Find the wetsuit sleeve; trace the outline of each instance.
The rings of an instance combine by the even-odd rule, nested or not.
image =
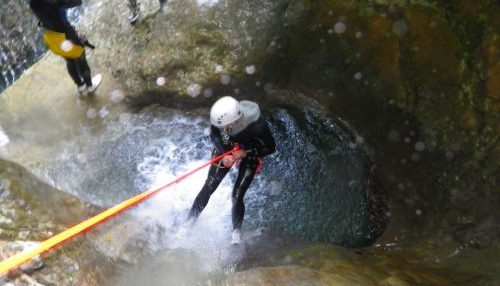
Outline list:
[[[66,12],[64,12],[64,17],[63,21],[64,25],[64,32],[66,36],[66,38],[76,45],[84,46],[84,42],[83,41],[79,36],[74,27],[70,24],[66,18]],[[81,1],[61,1],[64,2],[80,2],[81,5]],[[68,8],[70,7],[65,7]]]
[[[270,129],[266,121],[262,117],[255,123],[255,127],[258,131],[251,142],[245,143],[243,147],[247,151],[247,155],[253,156],[257,156],[259,157],[268,155],[276,151],[276,147],[275,142]]]
[[[55,21],[59,23],[59,27],[65,34],[67,39],[73,43],[79,45],[84,46],[83,40],[81,40],[73,26],[68,22],[65,9],[66,9],[78,6],[82,4],[82,0],[46,0],[48,4],[51,4],[54,8],[59,10],[59,21]]]
[[[224,142],[222,140],[221,134],[219,129],[213,126],[211,126],[210,133],[210,138],[213,143],[216,150],[219,154],[223,153],[229,150],[230,150],[231,146],[227,145],[229,144],[224,144]]]
[[[85,45],[83,41],[78,35],[75,29],[68,23],[65,28],[65,32],[66,38],[76,45],[84,46]]]

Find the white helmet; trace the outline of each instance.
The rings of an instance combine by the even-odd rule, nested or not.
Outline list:
[[[240,107],[240,103],[234,98],[230,96],[224,96],[215,102],[210,111],[210,120],[213,125],[220,128],[227,126],[234,122],[240,118],[241,118],[242,114]]]

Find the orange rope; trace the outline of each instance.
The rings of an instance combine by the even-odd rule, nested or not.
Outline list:
[[[6,274],[10,270],[17,267],[38,255],[57,247],[72,238],[89,230],[93,227],[130,208],[145,200],[151,196],[179,182],[205,167],[220,160],[225,156],[239,149],[239,147],[235,147],[234,149],[214,158],[194,169],[178,177],[174,180],[163,186],[155,190],[149,190],[127,200],[96,215],[40,243],[40,245],[32,250],[16,254],[0,262],[0,275]]]

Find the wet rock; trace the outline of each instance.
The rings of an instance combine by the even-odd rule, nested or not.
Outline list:
[[[26,2],[12,1],[10,0],[1,2],[4,9],[0,13],[1,20],[0,26],[0,93],[9,85],[13,83],[23,72],[27,68],[41,57],[46,49],[41,36],[38,32],[36,18],[32,14]]]
[[[0,258],[3,260],[9,257],[20,253],[29,251],[39,246],[39,242],[26,241],[22,241],[4,242],[0,241]],[[23,272],[27,272],[29,273],[42,268],[44,264],[40,257],[36,256],[35,258],[20,266],[20,270]]]
[[[11,196],[17,199],[17,201],[9,200],[7,203],[16,208],[18,213],[22,209],[24,213],[27,209],[32,216],[36,218],[33,229],[36,229],[37,220],[54,223],[66,225],[73,225],[85,218],[91,213],[97,211],[92,205],[81,202],[78,198],[55,189],[42,182],[24,168],[16,164],[0,159],[0,179],[4,180],[8,179],[9,184],[2,184],[7,187],[0,188],[1,192],[3,188],[3,194]],[[31,225],[30,219],[20,214],[10,217],[15,220],[22,219],[26,220],[19,223],[26,225]]]
[[[5,218],[0,226],[0,249],[2,260],[14,254],[36,246],[42,241],[65,229],[69,225],[75,224],[96,210],[72,196],[56,190],[43,183],[19,165],[0,159],[0,203],[2,207],[0,211],[0,216]],[[22,266],[17,270],[13,270],[8,276],[9,283],[16,285],[37,285],[36,283],[43,285],[74,285],[72,281],[76,281],[81,279],[78,272],[69,270],[79,267],[78,256],[74,251],[74,246],[67,246],[66,255],[47,255],[43,262],[38,256]],[[87,249],[89,257],[93,251]],[[47,277],[48,273],[54,277]]]
[[[351,127],[341,120],[337,120],[326,112],[322,113],[321,108],[313,101],[294,93],[292,101],[290,92],[273,91],[274,98],[272,114],[269,118],[273,130],[286,130],[286,132],[274,132],[279,152],[271,156],[266,162],[267,168],[264,177],[275,181],[267,187],[256,190],[257,195],[267,198],[263,201],[247,200],[247,212],[250,217],[263,217],[259,223],[287,234],[311,240],[329,242],[345,246],[363,246],[371,244],[383,233],[389,221],[387,201],[384,188],[378,179],[362,139]],[[293,103],[306,109],[288,107],[288,112],[281,108],[280,97],[287,98],[282,102]],[[335,146],[338,150],[338,155],[331,155],[329,149],[324,150],[319,146]],[[300,150],[291,156],[288,150]],[[282,190],[271,189],[280,186],[287,186]],[[295,180],[298,175],[302,180]]]
[[[147,251],[148,249],[148,244],[153,242],[147,240],[148,234],[154,231],[154,226],[145,222],[139,222],[131,216],[125,215],[116,221],[108,223],[105,227],[96,230],[88,234],[89,242],[104,256],[117,264],[137,264]]]
[[[348,277],[340,275],[336,273],[330,273],[317,271],[310,269],[297,266],[284,266],[278,267],[257,268],[237,273],[226,281],[227,285],[246,285],[251,286],[255,285],[272,286],[283,286],[287,285],[294,286],[304,286],[308,285],[329,286],[366,285],[373,285],[372,281],[369,279],[357,277]]]
[[[316,245],[296,248],[289,252],[295,264],[310,268],[325,273],[333,273],[346,278],[353,279],[355,285],[413,285],[417,284],[430,285],[447,285],[451,282],[446,278],[446,271],[429,268],[425,265],[421,264],[412,258],[415,253],[408,252],[404,253],[396,251],[386,251],[382,249],[371,249],[352,251],[342,248],[318,244]]]

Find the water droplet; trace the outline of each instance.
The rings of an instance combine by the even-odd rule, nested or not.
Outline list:
[[[77,160],[81,163],[87,162],[86,161],[86,157],[83,153],[79,153],[77,156]]]
[[[454,155],[455,154],[451,151],[447,151],[446,154],[446,158],[449,160],[453,159]]]
[[[286,264],[291,264],[293,263],[293,259],[292,256],[288,255],[283,259],[283,263]]]
[[[99,115],[101,118],[105,118],[109,113],[109,112],[106,107],[104,107],[99,111]]]
[[[341,34],[345,32],[346,30],[346,26],[345,24],[341,22],[337,22],[334,26],[334,29],[337,34]]]
[[[408,27],[405,21],[403,19],[394,23],[393,26],[392,30],[397,36],[401,38],[405,36],[408,32]]]
[[[418,141],[415,145],[415,149],[416,151],[421,152],[425,150],[426,146],[426,144],[424,142],[420,141]]]
[[[87,118],[92,119],[96,117],[97,115],[96,109],[92,108],[89,108],[86,113]]]
[[[391,130],[388,134],[388,140],[391,142],[396,143],[400,141],[400,137],[399,132],[395,130]]]
[[[196,97],[200,94],[202,90],[202,86],[196,83],[192,83],[194,84],[189,85],[187,89],[187,91],[188,95],[192,97]]]
[[[357,72],[354,74],[354,78],[357,80],[360,80],[362,77],[362,73],[361,72]]]
[[[359,31],[355,33],[355,37],[359,39],[363,37],[363,33],[360,31]]]
[[[220,81],[223,85],[226,85],[230,83],[231,81],[231,76],[226,74],[223,74],[222,76],[221,74]]]
[[[245,72],[249,75],[253,75],[256,71],[256,69],[255,65],[250,65],[245,68]]]
[[[124,97],[123,93],[118,89],[112,91],[110,97],[113,102],[118,103],[122,101],[123,101]]]
[[[416,153],[413,153],[411,156],[411,160],[415,162],[419,161],[420,159],[420,154]]]
[[[123,124],[126,124],[131,120],[132,116],[130,113],[123,113],[121,114],[120,114],[119,118],[119,122]]]
[[[205,88],[203,91],[203,96],[208,98],[212,96],[213,94],[213,90],[210,88]]]
[[[418,209],[414,212],[419,216],[422,215],[423,211],[422,213],[422,210]]]
[[[165,85],[166,81],[165,77],[158,77],[156,81],[156,83],[158,86],[162,86]]]
[[[267,83],[266,85],[265,83],[264,90],[266,93],[270,93],[272,90],[274,85],[271,83]]]

